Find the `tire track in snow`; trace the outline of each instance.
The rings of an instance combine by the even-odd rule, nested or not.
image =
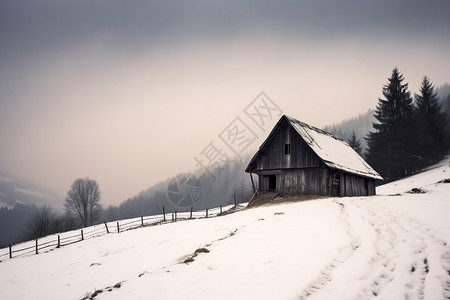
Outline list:
[[[369,223],[374,229],[377,234],[374,244],[376,249],[377,256],[381,255],[382,259],[387,263],[382,264],[384,267],[392,263],[397,267],[390,269],[385,269],[380,273],[374,277],[370,277],[365,289],[360,294],[359,299],[368,299],[376,297],[382,293],[384,288],[389,288],[388,284],[393,282],[393,286],[400,286],[403,290],[403,297],[406,299],[424,299],[425,278],[427,273],[428,264],[427,257],[425,250],[427,246],[422,236],[404,226],[405,220],[398,215],[378,205],[371,205],[365,202],[356,204],[361,210],[366,210],[372,218]],[[388,252],[380,253],[379,249],[379,245],[383,243],[384,236],[379,233],[383,231],[393,232],[401,238],[392,244],[392,240],[387,241],[392,245],[388,250]],[[402,263],[400,257],[401,253],[406,253],[408,257],[413,257],[412,261]],[[402,274],[409,274],[409,281],[399,283]],[[378,278],[388,277],[390,280],[380,285]],[[395,261],[398,261],[398,267]],[[368,279],[363,277],[362,279]]]
[[[397,233],[401,238],[391,250],[392,254],[389,257],[399,260],[402,264],[399,270],[394,270],[397,276],[394,280],[395,286],[404,286],[404,299],[434,299],[433,296],[437,290],[442,288],[442,296],[446,299],[450,299],[450,249],[446,241],[438,237],[434,231],[418,220],[404,215],[400,212],[389,209],[378,204],[372,204],[364,201],[364,204],[360,203],[359,207],[366,210],[376,219],[374,225]],[[405,259],[400,256],[408,251],[412,252],[413,260],[409,259],[409,264],[405,262]],[[364,294],[370,298],[370,293],[368,294],[366,289]],[[408,278],[406,282],[401,282],[404,277]],[[377,240],[383,236],[377,234]]]
[[[348,260],[360,246],[360,241],[356,236],[354,232],[350,223],[348,213],[346,210],[344,203],[337,200],[332,201],[338,205],[340,209],[339,217],[345,229],[345,231],[350,240],[350,243],[342,247],[338,250],[338,254],[324,267],[317,278],[307,286],[299,298],[302,300],[306,299],[315,294],[320,292],[332,279],[332,275],[333,271]]]
[[[446,248],[446,252],[441,256],[442,262],[442,266],[445,271],[447,275],[445,280],[442,283],[443,292],[443,296],[447,299],[450,299],[450,249],[447,243],[445,244]]]
[[[367,270],[359,279],[363,282],[367,282],[362,286],[366,286],[358,293],[357,299],[369,299],[378,296],[388,284],[394,280],[393,272],[395,271],[397,267],[393,253],[398,240],[398,236],[391,228],[390,224],[394,221],[391,216],[387,216],[371,208],[362,207],[360,202],[352,201],[352,204],[359,209],[367,213],[367,221],[371,228],[375,234],[375,240],[373,241],[375,250],[375,254],[370,257]]]
[[[420,231],[416,231],[414,227],[410,223],[407,218],[397,213],[399,220],[398,227],[403,233],[405,243],[407,242],[413,252],[413,258],[410,262],[409,279],[404,285],[406,287],[405,294],[405,299],[424,299],[425,281],[429,271],[428,256],[426,238]],[[383,211],[388,211],[386,208],[380,207]],[[402,224],[406,222],[407,228]],[[409,240],[405,239],[409,236]],[[386,212],[389,213],[393,212]]]
[[[432,297],[433,289],[437,289],[442,288],[442,296],[446,299],[450,299],[450,247],[447,241],[439,237],[436,232],[420,221],[414,218],[403,215],[401,216],[407,221],[420,237],[421,239],[426,245],[423,262],[419,261],[425,272],[425,274],[422,273],[422,278],[424,287],[422,291],[419,291],[419,296],[423,297],[420,299],[433,299]]]

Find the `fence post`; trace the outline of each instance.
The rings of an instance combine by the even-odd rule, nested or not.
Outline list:
[[[81,230],[81,240],[84,240],[84,237],[83,230]]]
[[[12,246],[13,245],[9,244],[9,255],[11,259],[12,257]]]
[[[191,206],[190,213],[190,219],[192,219],[193,207],[194,206]]]
[[[117,230],[118,234],[120,230],[119,223],[120,222],[117,222]]]
[[[220,203],[220,214],[222,214],[222,205]]]
[[[60,235],[58,235],[58,243],[57,248],[60,248]]]
[[[109,233],[109,231],[106,221],[104,222],[107,233]]]
[[[163,205],[163,221],[166,221],[165,208]]]
[[[173,213],[171,214],[172,222],[174,222],[174,214]]]
[[[144,226],[143,217],[142,215],[141,218],[141,226]]]
[[[38,254],[38,238],[36,238],[36,254]]]
[[[177,211],[175,211],[175,222],[177,219]]]
[[[234,202],[236,208],[237,207],[236,196],[237,195],[233,194],[234,198]]]
[[[208,218],[208,209],[206,209],[206,218]]]

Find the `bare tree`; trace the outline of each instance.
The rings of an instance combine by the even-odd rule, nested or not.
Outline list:
[[[72,215],[79,219],[83,226],[92,225],[95,220],[99,217],[101,210],[100,200],[101,196],[99,186],[96,181],[88,178],[79,178],[74,181],[70,189],[67,194],[65,201],[65,206],[67,214]]]
[[[65,231],[72,230],[76,228],[76,221],[73,216],[67,215],[61,215],[55,212],[53,208],[45,204],[41,208],[37,209],[30,220],[27,224],[26,228],[22,236],[23,240],[28,240],[32,239],[39,238],[52,234]]]
[[[38,238],[54,233],[58,226],[57,221],[57,215],[50,206],[44,205],[39,209],[35,211],[32,217],[27,226],[25,237],[27,239],[33,239]]]

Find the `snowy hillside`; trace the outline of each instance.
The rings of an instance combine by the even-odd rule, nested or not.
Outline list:
[[[450,299],[450,207],[450,184],[444,181],[450,177],[449,159],[436,168],[410,178],[379,187],[375,197],[332,198],[254,208],[221,217],[177,222],[104,235],[40,254],[3,260],[0,264],[0,287],[2,299],[122,299],[367,299],[376,297],[380,299]],[[414,188],[423,193],[407,193]],[[0,248],[0,254],[8,250]]]

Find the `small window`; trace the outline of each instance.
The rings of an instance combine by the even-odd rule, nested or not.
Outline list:
[[[290,155],[290,151],[291,153],[290,148],[290,144],[285,144],[285,155]]]

